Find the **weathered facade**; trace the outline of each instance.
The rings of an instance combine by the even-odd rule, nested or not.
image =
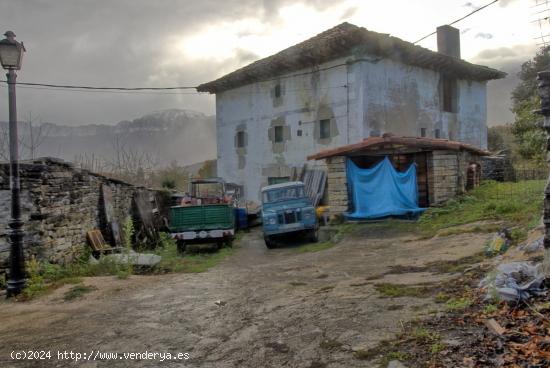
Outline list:
[[[417,166],[417,182],[419,190],[419,206],[424,207],[439,205],[460,194],[464,193],[467,188],[476,186],[479,182],[483,168],[481,164],[483,157],[490,153],[470,145],[446,140],[408,137],[398,137],[387,135],[383,137],[371,137],[359,143],[322,151],[307,158],[311,160],[322,160],[326,161],[328,179],[327,180],[328,202],[331,217],[348,212],[352,205],[348,190],[346,170],[346,165],[348,159],[364,167],[369,167],[380,161],[384,157],[389,157],[396,168],[404,169],[414,162]]]
[[[292,171],[303,167],[307,155],[325,149],[359,142],[368,137],[391,133],[408,136],[444,138],[464,142],[480,148],[487,148],[486,115],[486,81],[505,76],[501,72],[460,60],[458,34],[454,39],[455,44],[451,45],[442,38],[441,46],[447,54],[433,52],[398,39],[344,23],[313,38],[234,72],[215,81],[199,86],[198,90],[216,93],[218,161],[218,174],[227,180],[244,185],[246,199],[258,200],[261,187],[290,177]],[[453,37],[453,28],[440,31]]]
[[[39,259],[60,263],[73,259],[77,255],[86,247],[86,232],[95,229],[104,229],[106,225],[102,207],[102,187],[107,186],[112,194],[113,219],[122,225],[131,212],[132,199],[136,192],[147,191],[154,195],[154,192],[84,170],[76,169],[70,164],[60,160],[46,158],[20,164],[22,190],[21,195],[24,225],[26,233],[24,240],[24,251],[27,258],[33,256]],[[6,235],[10,212],[11,194],[9,188],[9,165],[4,163],[0,165],[0,277],[8,265],[9,248],[8,239]]]

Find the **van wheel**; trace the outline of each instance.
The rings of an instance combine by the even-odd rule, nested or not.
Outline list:
[[[319,239],[319,228],[317,227],[311,230],[310,229],[308,240],[313,243],[317,243]]]
[[[184,253],[186,249],[186,243],[182,240],[177,240],[176,243],[178,252],[180,253]]]
[[[272,240],[272,238],[268,236],[264,236],[264,238],[265,244],[268,249],[272,249],[276,247],[276,243]]]

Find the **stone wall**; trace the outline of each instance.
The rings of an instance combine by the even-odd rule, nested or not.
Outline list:
[[[480,163],[480,157],[476,155],[467,152],[445,151],[433,151],[428,160],[428,177],[430,192],[430,205],[440,205],[457,195],[465,193],[466,189],[467,174],[468,166],[472,163]]]
[[[26,256],[58,263],[62,263],[74,258],[86,247],[86,232],[93,229],[101,229],[107,237],[101,190],[103,185],[109,186],[112,192],[113,217],[121,226],[131,212],[132,200],[134,193],[148,189],[136,187],[126,183],[84,170],[76,169],[70,164],[56,159],[46,158],[21,163],[22,209],[25,226],[24,250]],[[0,275],[8,266],[9,245],[6,234],[10,214],[9,165],[0,162]]]
[[[330,210],[330,216],[333,217],[336,215],[342,214],[348,210],[348,192],[347,187],[346,164],[346,157],[342,156],[337,156],[326,159],[327,167],[327,181],[328,203]]]

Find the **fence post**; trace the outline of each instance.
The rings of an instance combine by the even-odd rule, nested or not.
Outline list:
[[[550,71],[543,71],[538,73],[537,79],[538,81],[538,90],[541,101],[541,109],[536,112],[540,114],[544,117],[543,123],[543,127],[547,134],[547,161],[550,161],[550,81]],[[544,244],[545,249],[544,253],[543,270],[546,275],[550,275],[550,176],[545,187],[544,198],[544,205],[543,220],[545,229]]]

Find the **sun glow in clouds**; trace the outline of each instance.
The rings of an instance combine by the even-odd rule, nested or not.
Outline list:
[[[176,41],[179,56],[189,60],[210,60],[221,61],[236,58],[240,52],[244,51],[255,54],[260,58],[268,56],[321,32],[342,22],[339,18],[348,8],[345,4],[332,7],[323,11],[319,11],[312,7],[299,3],[279,8],[276,19],[269,22],[263,23],[260,18],[248,18],[233,22],[225,22],[204,28],[192,35],[181,38]]]

